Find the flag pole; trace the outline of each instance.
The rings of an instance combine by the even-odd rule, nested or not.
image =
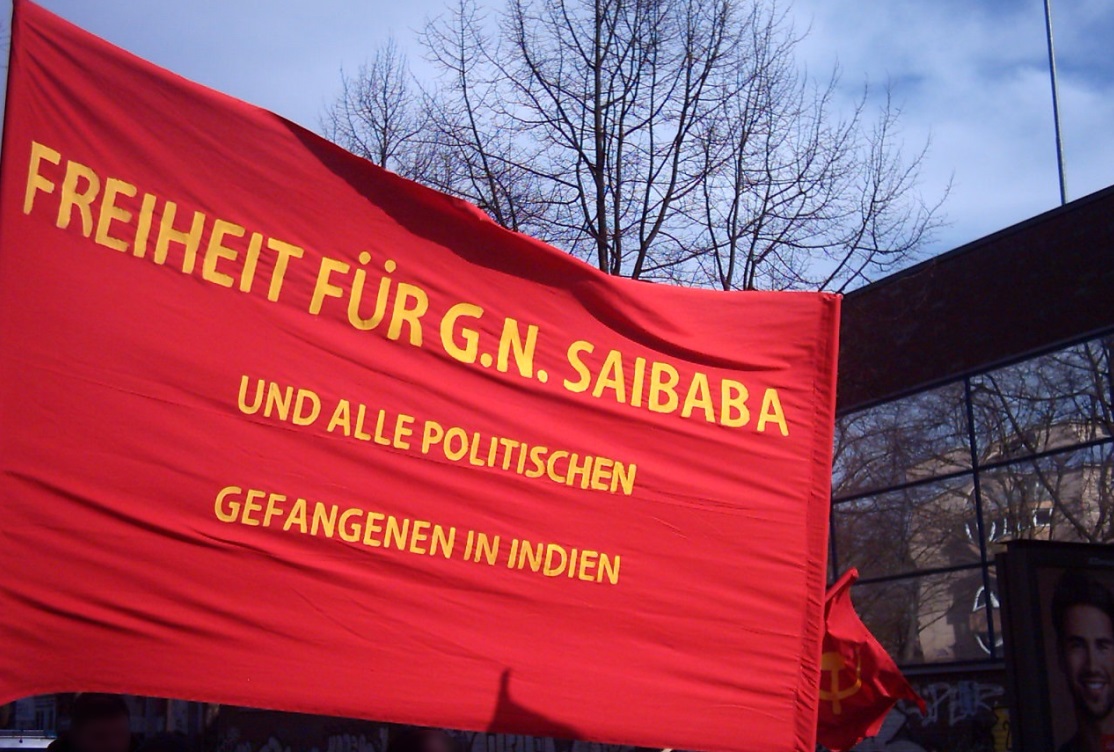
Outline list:
[[[1056,150],[1060,198],[1061,205],[1066,204],[1067,200],[1063,151],[1059,110],[1059,100],[1053,38],[1051,7],[1051,0],[1044,0],[1045,23],[1052,97]]]

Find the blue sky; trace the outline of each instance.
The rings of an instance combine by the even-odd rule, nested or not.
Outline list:
[[[1058,199],[1042,0],[796,0],[790,11],[797,26],[810,32],[802,45],[800,61],[812,75],[826,77],[837,63],[842,72],[844,102],[849,105],[867,82],[879,90],[889,81],[894,98],[903,108],[906,148],[916,150],[930,137],[932,146],[924,168],[924,192],[937,197],[951,179],[954,187],[943,209],[950,225],[940,231],[925,252],[939,253],[1056,206]],[[413,32],[444,7],[444,0],[191,0],[42,0],[42,5],[110,41],[189,78],[271,110],[317,131],[321,112],[338,91],[340,68],[354,69],[392,33],[420,63]],[[1114,34],[1114,4],[1108,0],[1053,0],[1069,198],[1076,198],[1114,183],[1114,57],[1108,53]],[[10,16],[10,0],[2,0],[0,12]]]

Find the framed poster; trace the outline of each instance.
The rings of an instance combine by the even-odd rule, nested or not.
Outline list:
[[[1114,546],[1017,540],[1008,544],[1006,553],[997,556],[998,579],[1001,595],[1008,675],[1012,696],[1013,737],[1019,752],[1053,751],[1062,752],[1104,752],[1114,749]]]

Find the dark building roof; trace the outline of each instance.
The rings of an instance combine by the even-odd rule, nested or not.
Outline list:
[[[837,407],[841,414],[996,365],[1007,363],[1114,327],[1114,185],[846,294],[843,301]]]

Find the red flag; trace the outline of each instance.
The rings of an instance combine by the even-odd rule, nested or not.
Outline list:
[[[891,658],[862,622],[854,610],[850,595],[850,588],[858,578],[858,570],[850,569],[829,589],[825,604],[825,618],[826,630],[821,661],[820,700],[817,741],[834,752],[848,750],[864,739],[877,734],[888,712],[900,700],[905,699],[916,702],[922,713],[926,710],[924,701],[912,688]]]
[[[85,690],[134,693],[471,729],[489,729],[691,749],[812,752],[816,729],[839,299],[812,293],[725,293],[617,280],[561,251],[496,225],[474,207],[389,173],[270,113],[191,83],[124,52],[27,2],[16,0],[0,191],[0,701],[42,692]]]

